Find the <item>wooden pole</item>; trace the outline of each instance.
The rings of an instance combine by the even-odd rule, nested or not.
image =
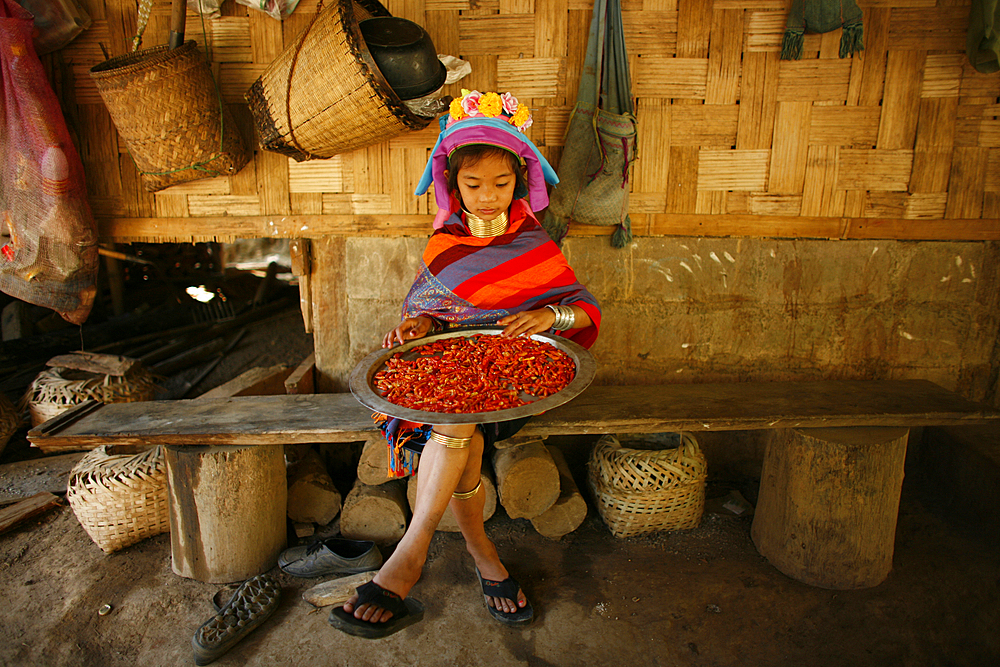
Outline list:
[[[168,446],[165,453],[170,501],[171,553],[173,570],[177,575],[210,583],[226,583],[244,580],[273,568],[286,544],[286,504],[287,486],[283,446]]]
[[[840,428],[788,429],[773,431],[765,452],[759,497],[751,532],[752,538],[759,552],[784,574],[805,583],[823,588],[845,590],[874,587],[886,579],[891,567],[908,432],[906,428],[876,427],[846,427]]]

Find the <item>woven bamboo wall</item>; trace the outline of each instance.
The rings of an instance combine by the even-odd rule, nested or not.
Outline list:
[[[862,0],[866,51],[852,58],[838,59],[839,32],[807,36],[802,61],[779,61],[779,49],[789,0],[623,0],[623,15],[639,124],[638,159],[632,176],[631,210],[635,234],[994,239],[1000,236],[1000,74],[978,74],[964,54],[969,0]],[[105,57],[125,53],[135,26],[135,0],[80,0],[94,19],[93,26],[54,58],[56,81],[86,164],[92,203],[105,239],[169,241],[334,234],[425,234],[434,201],[411,194],[436,134],[435,126],[327,160],[299,163],[258,148],[251,163],[235,176],[202,180],[150,194],[142,190],[132,161],[119,139],[87,70]],[[576,90],[593,6],[589,0],[386,0],[388,10],[426,26],[439,51],[470,60],[474,73],[450,89],[510,90],[534,109],[535,122],[529,134],[555,166]],[[317,0],[304,0],[284,23],[227,0],[220,19],[205,22],[189,11],[187,37],[208,45],[225,101],[232,106],[245,137],[256,144],[243,92],[316,13]],[[166,42],[170,0],[156,0],[144,46]],[[605,234],[609,229],[576,227],[571,234]]]

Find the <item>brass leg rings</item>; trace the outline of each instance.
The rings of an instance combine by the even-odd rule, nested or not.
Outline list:
[[[465,492],[457,492],[453,493],[452,498],[459,500],[465,500],[469,499],[473,497],[478,493],[482,486],[482,482],[481,478],[479,482],[472,490]]]

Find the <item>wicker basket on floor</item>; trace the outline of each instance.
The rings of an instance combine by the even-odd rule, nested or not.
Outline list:
[[[688,529],[698,527],[704,508],[707,465],[696,439],[689,433],[680,433],[680,446],[673,449],[632,449],[622,447],[615,437],[608,435],[602,437],[593,449],[588,465],[588,480],[597,502],[598,512],[615,537],[627,537],[659,531]]]
[[[119,376],[59,367],[51,367],[40,373],[32,382],[24,398],[31,418],[32,426],[36,426],[79,404],[93,399],[108,403],[131,402],[153,400],[156,388],[155,378],[144,366],[136,365],[129,373]]]
[[[158,446],[137,452],[134,447],[101,446],[86,454],[71,471],[67,487],[67,499],[80,523],[91,538],[106,553],[112,553],[146,538],[169,531],[169,513],[166,466],[162,448]]]
[[[328,0],[327,5],[308,26],[269,66],[245,94],[262,148],[291,157],[298,161],[329,157],[381,142],[408,131],[425,128],[432,119],[415,115],[390,87],[378,68],[361,34],[359,21],[375,16],[389,16],[389,12],[376,0]]]

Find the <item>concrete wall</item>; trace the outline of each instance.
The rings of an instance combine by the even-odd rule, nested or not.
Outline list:
[[[995,402],[997,332],[1000,325],[1000,279],[997,243],[793,240],[717,238],[642,238],[623,250],[611,248],[606,238],[569,237],[563,249],[582,282],[591,289],[603,307],[602,333],[593,351],[601,366],[597,381],[602,384],[815,379],[929,379],[973,399]],[[382,335],[398,322],[400,306],[416,272],[425,239],[348,238],[344,250],[350,366],[377,347]]]

